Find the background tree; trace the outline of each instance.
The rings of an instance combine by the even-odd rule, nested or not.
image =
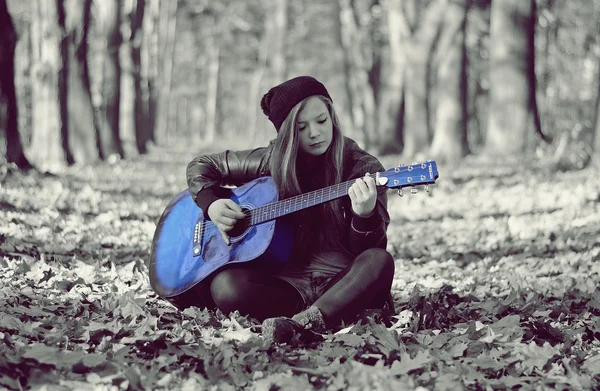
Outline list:
[[[126,157],[132,157],[140,154],[137,138],[137,108],[139,108],[138,93],[140,90],[139,74],[136,62],[140,59],[136,58],[136,47],[140,44],[136,41],[141,38],[137,34],[137,22],[138,24],[137,12],[138,0],[123,0],[122,18],[120,28],[123,35],[123,41],[120,47],[121,76],[120,121],[120,135]]]
[[[432,0],[424,11],[421,19],[417,17],[417,9],[423,5],[416,1],[410,4],[411,8],[405,8],[405,15],[411,34],[404,47],[406,59],[404,71],[405,88],[404,99],[404,144],[403,155],[411,157],[428,150],[433,136],[433,127],[431,123],[430,84],[432,57],[440,36],[440,28],[447,6],[448,0]]]
[[[160,91],[158,94],[159,106],[160,108],[157,113],[157,138],[159,142],[168,143],[170,135],[169,126],[169,118],[171,111],[173,79],[173,68],[175,55],[177,32],[177,22],[178,0],[168,0],[165,2],[161,2],[160,7],[161,10],[158,28],[161,39],[158,43],[162,61],[159,60],[159,81]]]
[[[43,170],[62,166],[74,163],[67,141],[66,128],[63,124],[63,117],[67,117],[61,110],[65,100],[59,98],[66,95],[66,87],[63,76],[59,84],[59,71],[65,67],[60,49],[63,31],[60,27],[56,0],[36,0],[32,2],[31,37],[32,46],[31,55],[31,102],[32,110],[31,133],[31,141],[26,153],[35,166]]]
[[[486,150],[494,154],[506,154],[521,153],[533,145],[533,130],[543,135],[541,128],[535,95],[534,46],[534,38],[536,14],[535,9],[535,0],[494,0],[491,6],[490,52],[490,98],[488,130],[486,136]]]
[[[146,7],[147,11],[143,19],[143,37],[141,67],[141,77],[146,90],[142,95],[145,107],[145,119],[148,141],[155,143],[156,139],[155,133],[156,129],[156,121],[158,97],[158,93],[157,86],[159,70],[158,68],[159,52],[158,48],[159,44],[158,27],[160,15],[160,0],[148,0]]]
[[[344,52],[344,68],[346,80],[347,96],[350,110],[353,128],[361,132],[363,144],[368,148],[372,146],[372,139],[376,134],[376,123],[375,98],[376,94],[370,81],[370,73],[374,64],[372,56],[365,55],[368,51],[372,52],[372,43],[369,37],[368,27],[364,26],[360,21],[356,2],[348,0],[339,0],[340,42]],[[373,3],[369,2],[367,10],[362,10],[362,15],[370,11]]]
[[[258,119],[262,118],[263,114],[259,103],[262,96],[272,86],[282,82],[286,79],[287,69],[287,63],[285,47],[288,25],[288,0],[270,0],[265,3],[265,14],[262,25],[262,32],[257,32],[257,63],[250,75],[248,101],[246,105],[248,109],[248,120],[249,130],[253,140],[266,139],[267,129],[259,124]]]
[[[151,137],[151,133],[148,109],[148,95],[147,78],[143,77],[142,68],[142,48],[149,37],[144,37],[143,30],[143,24],[146,0],[136,0],[133,4],[133,9],[129,16],[130,22],[130,45],[132,64],[132,70],[134,85],[134,120],[135,136],[137,151],[141,154],[147,153],[147,144]]]
[[[380,81],[380,94],[377,107],[379,148],[378,152],[384,154],[400,153],[403,147],[404,109],[404,77],[405,59],[403,46],[410,35],[410,31],[405,19],[402,0],[384,0],[382,3],[383,15],[381,23],[387,27],[387,38],[386,49],[387,55],[382,62]]]
[[[596,54],[597,62],[597,84],[596,95],[592,118],[592,126],[593,148],[597,156],[600,155],[600,1],[595,1],[594,5],[598,5],[594,9],[594,18],[596,22],[596,29],[589,34],[586,40],[586,46],[590,48],[589,52]]]
[[[599,77],[598,85],[598,89],[595,106],[594,110],[595,116],[594,114],[593,128],[594,142],[593,146],[594,150],[597,154],[600,153],[600,79]]]
[[[225,10],[222,3],[215,3],[213,8],[209,11],[208,20],[208,26],[210,26],[210,30],[208,34],[205,48],[207,56],[206,91],[206,103],[205,107],[206,119],[204,126],[204,136],[203,138],[206,143],[211,143],[215,140],[217,129],[217,109],[219,90],[221,42],[224,26]]]
[[[119,54],[122,42],[121,26],[122,18],[122,0],[106,0],[95,3],[96,17],[102,37],[96,38],[102,43],[101,62],[100,88],[103,106],[101,110],[105,115],[107,126],[99,126],[99,139],[102,153],[104,157],[116,154],[121,158],[125,156],[120,135],[121,74],[121,66]]]
[[[4,138],[3,142],[5,149],[3,154],[8,162],[15,163],[20,169],[29,169],[31,166],[24,153],[19,132],[18,123],[18,114],[17,101],[14,81],[15,77],[14,63],[15,61],[15,51],[17,40],[17,36],[13,22],[8,10],[6,0],[0,0],[0,69],[3,69],[0,73],[0,138]]]
[[[354,0],[290,2],[286,0],[229,0],[216,3],[205,0],[118,0],[96,1],[91,0],[32,1],[6,0],[19,37],[15,51],[15,79],[20,139],[31,162],[52,166],[115,156],[135,156],[152,142],[167,147],[177,143],[198,148],[259,146],[275,136],[272,127],[257,104],[268,88],[286,78],[309,73],[326,83],[334,99],[345,133],[376,154],[402,153],[406,159],[417,160],[433,157],[455,159],[467,153],[507,152],[507,146],[523,152],[535,144],[538,152],[553,153],[559,146],[536,145],[535,132],[587,141],[590,146],[595,128],[598,65],[600,57],[597,41],[600,0],[583,0],[577,2],[494,0],[470,0],[467,8],[461,6],[463,0]]]
[[[467,13],[469,0],[454,0],[448,4],[441,29],[441,38],[437,49],[435,65],[437,69],[435,81],[435,99],[434,134],[431,149],[431,155],[439,160],[446,160],[457,161],[468,153],[467,120],[467,78],[466,47],[465,42]]]
[[[97,140],[97,134],[94,119],[90,88],[88,54],[88,35],[90,23],[90,16],[91,0],[58,0],[58,20],[63,32],[63,38],[60,45],[63,67],[59,72],[59,82],[63,87],[60,96],[63,132],[66,136],[69,149],[75,162],[82,163],[93,162],[100,158]]]

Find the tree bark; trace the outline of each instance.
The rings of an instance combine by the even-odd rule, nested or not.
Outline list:
[[[343,25],[341,16],[342,12],[340,3],[338,1],[338,12],[340,16],[337,20],[337,29],[339,44],[344,50],[343,61],[344,80],[346,81],[344,84],[344,95],[347,103],[349,122],[351,129],[345,129],[345,133],[353,138],[357,139],[356,134],[361,130],[356,127],[355,118],[356,113],[354,109],[357,105],[355,102],[356,100],[354,96],[353,89],[349,81],[352,77],[352,64],[350,56],[345,52],[348,39],[345,35],[346,33]]]
[[[534,61],[533,45],[535,20],[535,0],[494,0],[491,7],[490,54],[490,69],[489,73],[490,89],[489,95],[488,126],[485,149],[486,153],[497,155],[507,155],[525,152],[527,148],[534,146],[527,140],[533,134],[532,130],[539,130],[539,120],[536,116]]]
[[[284,81],[286,73],[286,64],[284,48],[284,44],[287,27],[287,0],[275,0],[273,15],[273,29],[272,44],[269,57],[271,62],[270,69],[276,84]]]
[[[172,79],[174,56],[175,42],[177,35],[177,16],[178,0],[168,0],[166,8],[161,14],[164,15],[159,22],[160,30],[166,32],[160,35],[165,37],[161,45],[162,49],[159,53],[162,53],[163,59],[159,75],[161,81],[160,85],[159,104],[157,115],[157,120],[158,126],[156,131],[159,144],[163,139],[168,139],[168,128],[169,116],[172,111],[170,107],[171,101]]]
[[[99,155],[91,96],[89,85],[89,79],[87,57],[87,32],[90,24],[85,22],[89,15],[92,0],[58,0],[59,24],[64,28],[64,36],[61,46],[64,66],[62,73],[66,87],[66,100],[63,94],[60,101],[66,103],[66,108],[62,107],[63,115],[68,115],[68,121],[63,117],[64,132],[68,135],[68,150],[72,152],[74,162],[89,163],[99,159]]]
[[[371,147],[373,135],[376,137],[375,118],[375,101],[372,87],[369,82],[369,67],[361,48],[363,40],[361,38],[359,28],[356,22],[355,10],[349,0],[339,0],[339,11],[341,36],[341,42],[344,49],[346,72],[346,82],[349,88],[351,116],[354,129],[360,131],[363,138],[363,146],[367,148]]]
[[[552,143],[552,137],[544,133],[542,127],[539,108],[537,98],[537,79],[535,71],[535,58],[536,60],[535,51],[535,27],[537,23],[537,9],[536,0],[532,0],[532,14],[531,29],[527,35],[528,52],[532,54],[527,57],[527,71],[530,88],[529,91],[530,95],[529,102],[533,116],[533,122],[535,131],[540,138],[547,143]]]
[[[101,125],[99,129],[99,137],[102,153],[105,159],[115,154],[122,158],[125,156],[120,135],[121,78],[121,65],[119,55],[120,49],[122,42],[121,26],[122,4],[122,0],[105,0],[97,3],[99,18],[104,26],[105,42],[102,65],[102,92],[104,103],[104,108],[107,126]]]
[[[262,110],[259,103],[262,97],[262,94],[266,93],[268,88],[263,81],[264,76],[266,72],[269,43],[268,28],[269,18],[265,18],[265,25],[262,36],[258,45],[257,56],[257,63],[249,80],[247,113],[249,132],[255,145],[272,129],[268,129],[267,121],[264,122],[266,126],[259,126],[258,118],[263,118]]]
[[[404,14],[401,0],[387,0],[383,4],[388,30],[388,60],[385,64],[382,74],[382,80],[381,93],[378,106],[378,124],[379,140],[378,153],[383,154],[396,154],[401,152],[403,147],[404,101],[404,94],[403,94],[405,59],[404,46],[411,33]]]
[[[146,13],[143,24],[143,31],[144,41],[142,47],[142,79],[145,80],[145,84],[147,89],[146,102],[147,111],[146,116],[146,121],[148,136],[148,140],[154,143],[156,142],[155,130],[156,126],[157,104],[158,99],[157,95],[158,61],[159,56],[158,47],[158,29],[160,8],[160,4],[159,0],[149,0]]]
[[[205,131],[203,139],[204,143],[209,144],[213,144],[216,135],[217,119],[217,107],[218,97],[219,77],[220,59],[219,24],[218,15],[211,15],[211,21],[212,31],[209,31],[208,35],[206,48],[207,52],[207,69],[206,106],[205,110],[206,114],[205,121]]]
[[[73,161],[65,147],[62,130],[64,117],[61,113],[61,96],[66,96],[66,91],[63,84],[59,83],[59,71],[65,67],[61,53],[61,46],[62,30],[59,26],[57,4],[57,0],[34,0],[32,4],[31,37],[32,43],[32,65],[31,69],[32,87],[32,128],[31,143],[26,150],[26,154],[31,162],[39,169],[43,171],[54,171]]]
[[[0,0],[0,69],[3,69],[0,73],[0,136],[4,138],[5,150],[4,155],[9,163],[15,163],[17,167],[24,170],[29,170],[31,166],[24,153],[19,132],[18,121],[18,112],[15,85],[15,52],[17,40],[17,36],[13,22],[8,10],[6,0]]]
[[[405,73],[404,130],[404,147],[403,154],[407,157],[413,157],[418,154],[426,152],[430,146],[433,132],[431,123],[430,88],[431,59],[440,35],[440,27],[449,0],[433,0],[426,9],[422,20],[405,49],[407,65],[404,69]]]
[[[445,16],[438,53],[436,89],[435,122],[435,131],[432,143],[431,154],[437,161],[457,161],[468,153],[467,128],[467,85],[466,62],[466,49],[465,40],[468,0],[454,0],[448,6]]]
[[[120,136],[122,141],[124,153],[127,158],[138,156],[140,154],[137,143],[136,128],[136,83],[135,76],[136,72],[133,55],[134,51],[133,47],[134,43],[133,37],[134,33],[132,24],[136,13],[137,0],[123,0],[123,15],[120,28],[123,34],[123,43],[120,49],[121,79],[120,118]]]
[[[595,154],[600,154],[600,77],[597,79],[599,80],[597,90],[597,95],[595,104],[594,117],[593,133],[594,141],[593,146]]]
[[[287,12],[288,0],[271,0],[265,8],[264,29],[258,47],[257,64],[250,79],[248,102],[248,113],[250,132],[255,144],[266,141],[273,133],[269,126],[258,126],[258,118],[265,118],[259,103],[262,96],[272,87],[284,81],[286,77],[287,65],[284,49],[284,44],[287,33]],[[265,121],[265,125],[269,123]]]
[[[132,70],[134,86],[134,122],[135,136],[137,151],[141,154],[147,153],[147,143],[150,138],[147,121],[148,113],[147,87],[144,85],[145,81],[142,77],[142,65],[141,58],[143,38],[143,30],[142,30],[145,8],[145,0],[137,0],[134,7],[130,20],[131,33],[130,40],[130,46],[132,62]]]

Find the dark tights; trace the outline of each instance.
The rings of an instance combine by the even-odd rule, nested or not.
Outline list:
[[[373,248],[365,251],[358,255],[352,263],[340,272],[328,283],[325,293],[315,301],[314,305],[318,307],[329,322],[337,322],[343,319],[347,320],[367,308],[381,308],[389,296],[395,269],[393,257],[385,249]]]
[[[304,302],[296,289],[288,283],[263,271],[253,269],[242,264],[225,267],[197,285],[171,302],[180,308],[191,306],[218,308],[227,313],[237,310],[243,314],[247,314],[261,320],[277,316],[292,316],[303,308]],[[371,248],[358,255],[352,263],[340,272],[328,283],[325,293],[314,303],[322,312],[328,322],[337,322],[343,319],[348,319],[366,308],[381,308],[389,295],[394,273],[394,262],[392,256],[387,251],[377,248]]]

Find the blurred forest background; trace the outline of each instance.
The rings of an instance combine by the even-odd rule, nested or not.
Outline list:
[[[51,170],[73,164],[134,157],[156,146],[202,149],[213,147],[236,149],[264,145],[276,132],[260,110],[259,101],[268,88],[290,77],[309,73],[325,83],[341,116],[344,132],[374,153],[457,161],[470,154],[518,156],[538,152],[569,168],[583,168],[600,149],[600,0],[557,1],[551,0],[345,0],[330,1],[246,0],[0,0],[0,114],[2,159],[24,168]]]
[[[352,390],[439,390],[512,389],[600,390],[600,101],[600,0],[0,0],[0,389],[89,390],[258,390],[285,389]],[[168,202],[186,186],[184,168],[195,154],[264,145],[277,134],[260,109],[259,100],[270,87],[286,79],[309,73],[328,86],[346,134],[380,158],[384,166],[427,159],[439,161],[440,177],[432,194],[388,198],[388,249],[395,259],[395,273],[392,288],[397,315],[384,325],[360,320],[341,334],[329,334],[323,343],[300,347],[284,344],[275,348],[253,331],[256,321],[244,316],[194,308],[180,312],[151,290],[147,265],[157,221]]]

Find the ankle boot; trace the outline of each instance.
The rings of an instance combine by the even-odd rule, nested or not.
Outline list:
[[[317,333],[324,333],[327,329],[322,313],[317,307],[312,306],[290,318],[284,317],[278,317],[265,319],[262,323],[262,334],[264,338],[272,343],[289,343],[295,339],[299,342],[315,342],[323,339],[323,336]]]
[[[303,327],[319,333],[324,333],[327,329],[323,314],[319,308],[315,306],[310,306],[310,307],[299,313],[293,316],[292,319],[297,322]]]

